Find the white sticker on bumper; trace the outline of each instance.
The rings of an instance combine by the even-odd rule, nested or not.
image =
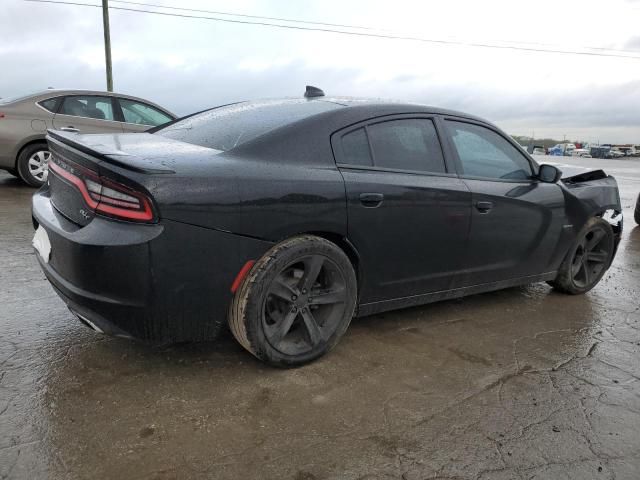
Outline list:
[[[47,233],[45,229],[39,225],[33,238],[32,244],[41,257],[45,263],[49,262],[51,251],[51,246],[49,238]]]

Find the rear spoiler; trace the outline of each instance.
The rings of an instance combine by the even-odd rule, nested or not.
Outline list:
[[[47,131],[46,140],[64,148],[70,147],[94,158],[95,160],[104,162],[131,171],[149,174],[172,174],[176,172],[169,168],[117,149],[100,142],[101,134],[93,135],[83,135],[75,133],[49,129]]]

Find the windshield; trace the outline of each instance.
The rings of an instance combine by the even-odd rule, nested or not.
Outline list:
[[[295,100],[275,100],[252,102],[245,102],[216,108],[178,121],[155,131],[159,135],[193,144],[224,151],[230,150],[259,136],[274,129],[326,111],[341,108],[338,104],[322,101],[310,101],[305,99]]]

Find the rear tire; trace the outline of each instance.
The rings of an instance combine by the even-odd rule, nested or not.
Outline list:
[[[21,179],[31,187],[40,187],[46,182],[48,173],[48,162],[51,154],[46,143],[37,143],[28,146],[23,149],[18,156],[17,167],[18,174]]]
[[[640,194],[639,194],[637,199],[634,214],[634,219],[637,224],[640,225]]]
[[[322,238],[310,235],[303,235],[286,240],[271,248],[253,267],[236,292],[230,308],[228,320],[232,333],[242,346],[259,359],[274,366],[285,367],[295,367],[312,361],[325,354],[335,346],[347,329],[355,309],[357,294],[357,286],[355,272],[348,258],[342,250],[334,244]]]
[[[575,243],[569,251],[560,267],[555,281],[548,282],[554,289],[567,294],[582,294],[592,289],[600,280],[609,267],[611,262],[614,250],[614,235],[610,224],[601,218],[596,217],[589,219],[580,232]]]

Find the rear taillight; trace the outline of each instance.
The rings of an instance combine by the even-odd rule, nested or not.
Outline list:
[[[0,119],[5,118],[5,114],[0,112]]]
[[[82,195],[86,204],[95,212],[116,218],[130,221],[147,222],[154,220],[154,214],[150,199],[144,194],[129,187],[100,176],[97,173],[73,163],[57,163],[52,159],[48,165],[49,171],[53,173],[75,186]]]

